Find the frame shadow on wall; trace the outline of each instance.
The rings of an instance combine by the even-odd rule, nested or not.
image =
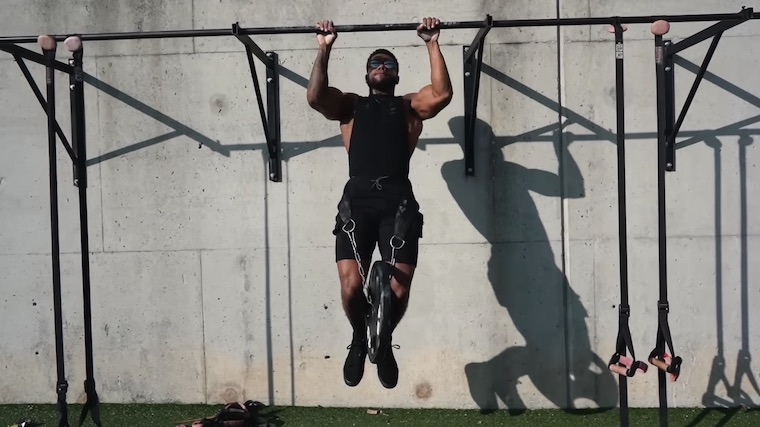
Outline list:
[[[760,386],[757,379],[757,372],[753,373],[750,346],[749,309],[750,281],[749,272],[747,151],[755,141],[755,137],[760,134],[760,129],[746,127],[760,122],[760,114],[739,121],[718,131],[729,131],[730,135],[738,137],[738,155],[739,189],[740,226],[739,235],[739,260],[727,258],[723,255],[723,208],[724,204],[722,191],[724,187],[721,169],[725,161],[721,151],[726,144],[715,133],[690,138],[677,144],[679,150],[702,141],[714,151],[715,183],[714,181],[715,272],[716,354],[713,359],[705,392],[702,397],[702,403],[705,408],[697,417],[688,424],[689,427],[698,425],[714,410],[723,413],[723,418],[715,425],[724,425],[742,409],[760,410],[760,403],[756,403],[750,393],[760,394]],[[740,346],[735,360],[733,381],[729,380],[724,336],[726,329],[724,325],[724,270],[738,263],[740,274],[739,292],[740,334]],[[740,99],[760,109],[760,98],[707,70],[703,79]],[[699,73],[699,66],[677,55],[674,62],[683,69],[695,74]],[[729,296],[731,292],[733,283],[729,283]]]
[[[602,410],[615,407],[618,402],[617,376],[607,371],[607,362],[593,351],[586,322],[586,309],[556,262],[557,258],[530,192],[552,197],[584,198],[584,179],[567,148],[577,137],[615,143],[615,134],[601,127],[499,71],[483,64],[485,74],[561,114],[565,122],[552,124],[521,135],[505,137],[496,135],[487,123],[480,121],[476,124],[477,144],[490,144],[493,171],[480,171],[510,178],[495,183],[493,194],[507,195],[508,200],[498,201],[517,213],[532,236],[541,236],[526,243],[495,239],[493,230],[499,227],[498,214],[490,221],[476,211],[489,204],[472,203],[472,192],[460,182],[465,160],[454,160],[443,165],[441,172],[453,197],[472,224],[491,245],[491,255],[488,264],[488,277],[496,299],[506,311],[526,345],[509,347],[489,359],[470,362],[464,368],[472,398],[484,413],[497,410],[501,403],[512,413],[522,413],[526,406],[518,391],[521,378],[527,377],[539,392],[558,407],[573,411],[575,400],[581,398],[592,401]],[[715,276],[717,353],[713,361],[702,402],[706,409],[688,425],[696,425],[713,411],[723,412],[725,423],[742,408],[759,408],[749,394],[760,390],[751,366],[748,300],[749,294],[747,220],[747,150],[760,130],[746,127],[760,122],[759,114],[715,130],[682,131],[679,136],[687,138],[676,144],[679,151],[699,142],[715,149]],[[739,146],[738,166],[740,178],[740,259],[728,261],[722,255],[722,170],[721,149],[723,136],[736,140]],[[741,325],[741,348],[737,356],[733,382],[729,381],[726,369],[722,297],[724,293],[722,274],[727,262],[739,264],[741,270],[740,299]],[[560,162],[560,170],[557,174],[525,167],[504,157],[503,147],[514,142],[529,142],[535,140],[553,143]],[[733,95],[760,108],[760,98],[708,71],[703,78]],[[449,126],[455,141],[462,141],[464,117],[450,119]],[[580,124],[593,134],[582,136],[564,132],[562,128],[574,123]],[[677,56],[676,63],[695,75],[700,67]],[[655,139],[655,132],[626,134],[627,139]],[[614,351],[614,342],[610,342],[610,352]]]

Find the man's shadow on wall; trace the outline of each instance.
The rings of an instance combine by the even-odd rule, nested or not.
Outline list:
[[[598,408],[614,408],[617,404],[617,382],[605,363],[592,349],[586,320],[587,312],[579,297],[570,286],[558,262],[530,191],[546,196],[574,198],[584,197],[584,182],[580,171],[566,147],[573,137],[570,133],[561,134],[559,123],[516,138],[496,137],[488,124],[479,120],[476,127],[477,145],[490,144],[490,170],[480,170],[475,173],[494,176],[491,191],[486,192],[492,200],[473,203],[473,190],[464,177],[464,160],[455,160],[442,165],[442,174],[452,195],[466,216],[491,245],[491,254],[488,263],[488,277],[497,301],[506,309],[515,327],[525,341],[525,345],[508,347],[488,361],[467,363],[465,370],[471,395],[480,408],[485,411],[498,409],[500,400],[513,413],[521,413],[526,407],[518,391],[521,378],[527,377],[539,392],[555,405],[566,410],[576,410],[578,399],[594,402]],[[504,158],[503,146],[516,141],[530,141],[534,136],[544,135],[551,131],[556,154],[561,157],[561,172],[557,174],[537,169],[530,169]],[[462,135],[463,119],[457,116],[448,122],[455,139]],[[492,208],[493,215],[483,215],[482,209]]]

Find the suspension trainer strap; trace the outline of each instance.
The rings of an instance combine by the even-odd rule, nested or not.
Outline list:
[[[621,304],[619,311],[619,328],[616,345],[616,351],[610,360],[608,366],[611,371],[629,377],[633,377],[638,370],[645,374],[648,368],[647,364],[641,361],[636,360],[635,352],[629,327],[630,307],[626,304]],[[630,350],[630,357],[625,356]]]
[[[62,309],[62,298],[60,252],[60,243],[58,197],[58,174],[56,150],[56,102],[55,71],[52,64],[55,60],[57,46],[55,41],[48,37],[40,37],[38,41],[43,49],[46,68],[46,98],[44,107],[47,112],[47,118],[49,167],[51,242],[52,264],[53,299],[57,378],[56,390],[57,398],[57,407],[60,414],[59,427],[69,427],[68,420],[68,411],[66,399],[68,384],[66,380]],[[28,77],[28,71],[22,60],[18,55],[13,55],[24,73]]]
[[[654,349],[649,356],[649,361],[661,370],[670,374],[673,381],[677,380],[680,374],[682,359],[680,356],[676,356],[668,321],[669,305],[667,301],[660,300],[658,303],[658,326],[656,344]],[[666,346],[670,353],[666,353]]]
[[[618,210],[619,232],[620,282],[619,327],[616,344],[616,351],[611,358],[607,368],[623,377],[620,382],[621,409],[627,411],[627,395],[625,377],[633,377],[637,371],[647,372],[647,364],[636,360],[629,326],[630,308],[628,302],[628,264],[626,204],[625,143],[624,66],[624,46],[623,33],[626,29],[617,18],[609,30],[615,34],[615,46],[614,55],[616,66],[617,156],[618,178]],[[620,412],[624,422],[627,423],[627,412]],[[626,356],[629,349],[631,357]]]
[[[98,396],[96,392],[95,381],[91,378],[84,380],[84,387],[87,397],[86,402],[83,407],[80,415],[79,426],[83,427],[88,411],[92,414],[92,419],[98,427],[103,427],[100,418],[100,404]]]

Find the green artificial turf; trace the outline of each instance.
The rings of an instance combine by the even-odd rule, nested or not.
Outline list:
[[[272,426],[310,426],[459,426],[561,426],[572,427],[613,426],[620,425],[619,410],[566,412],[558,410],[533,410],[516,413],[501,411],[486,413],[474,410],[351,408],[294,407],[267,407],[260,412],[269,419]],[[101,404],[100,412],[103,427],[172,427],[184,420],[214,415],[222,406],[216,405],[145,405]],[[669,426],[760,426],[760,409],[692,409],[670,408],[669,415]],[[58,427],[59,415],[55,405],[0,405],[0,427],[7,427],[25,419],[30,419],[44,426]],[[659,414],[657,409],[630,409],[630,426],[659,426]],[[69,426],[78,426],[82,405],[69,405]],[[96,426],[89,415],[84,426]],[[369,414],[367,409],[380,409],[378,414]]]

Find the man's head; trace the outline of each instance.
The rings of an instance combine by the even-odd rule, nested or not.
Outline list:
[[[375,90],[387,93],[391,93],[395,86],[399,82],[398,71],[398,62],[395,56],[389,51],[385,49],[377,49],[369,55],[366,66],[366,81],[371,90]]]

